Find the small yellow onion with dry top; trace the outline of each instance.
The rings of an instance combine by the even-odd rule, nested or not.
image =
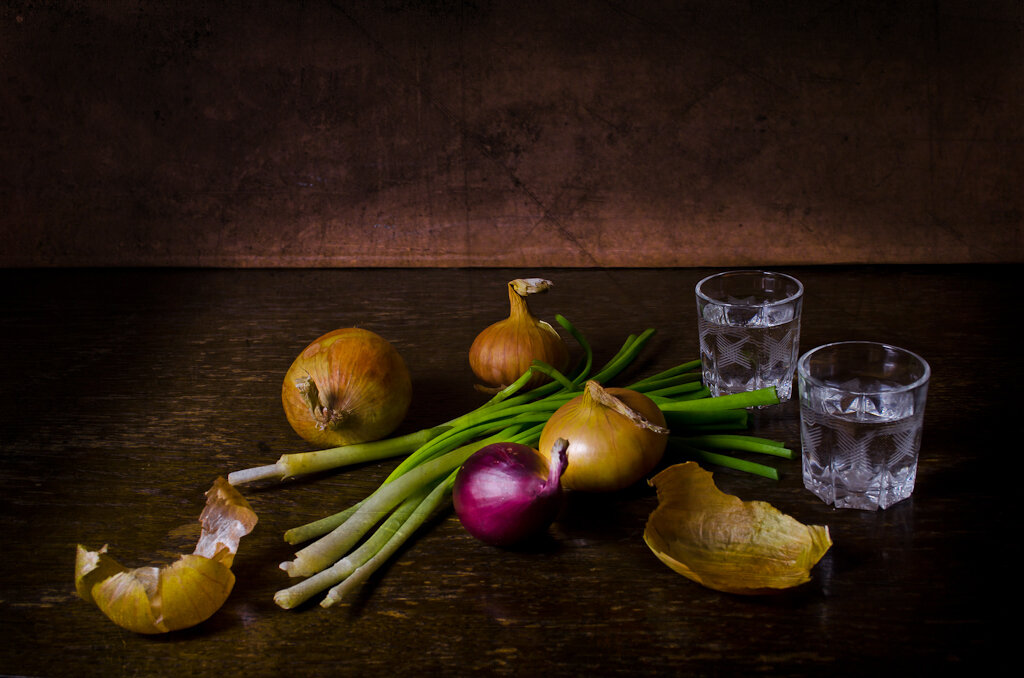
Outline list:
[[[251,532],[257,521],[257,516],[243,497],[222,478],[218,478],[207,494],[207,503],[200,517],[202,532],[194,552],[182,556],[172,564],[162,567],[126,568],[107,554],[107,545],[96,551],[89,551],[79,544],[76,555],[75,580],[76,590],[80,597],[97,605],[106,616],[119,626],[139,634],[157,634],[188,628],[208,619],[222,606],[233,588],[235,578],[230,568],[241,537]]]
[[[667,445],[668,431],[664,415],[653,401],[644,394],[624,388],[604,388],[593,379],[585,383],[584,392],[561,406],[552,414],[541,433],[539,448],[542,454],[548,454],[557,439],[563,438],[569,442],[568,466],[562,478],[562,486],[574,490],[593,492],[609,492],[623,489],[637,482],[656,467],[662,458]]]
[[[832,543],[827,526],[807,526],[762,501],[745,501],[720,491],[715,485],[711,474],[692,461],[671,466],[657,474],[650,482],[657,490],[659,504],[649,517],[643,538],[655,555],[672,570],[706,587],[729,593],[750,595],[777,592],[809,581],[811,569],[829,549]]]
[[[295,432],[308,442],[323,447],[335,447],[380,439],[394,431],[404,419],[411,402],[412,392],[411,377],[404,360],[390,343],[375,333],[361,328],[346,328],[332,331],[318,338],[303,350],[287,370],[282,387],[282,401],[287,418]]]
[[[510,384],[524,374],[534,360],[542,361],[563,372],[568,366],[569,356],[567,344],[551,325],[534,317],[530,311],[526,299],[528,295],[546,291],[553,285],[550,281],[536,278],[514,280],[508,283],[508,294],[510,305],[510,317],[490,325],[477,336],[471,346],[469,354],[470,365],[474,373],[484,384],[477,387],[484,391],[496,391]],[[536,372],[525,387],[532,388],[548,380],[548,376]]]

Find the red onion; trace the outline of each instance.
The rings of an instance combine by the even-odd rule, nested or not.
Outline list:
[[[462,466],[456,478],[453,489],[453,504],[460,521],[469,533],[481,541],[497,546],[512,545],[547,528],[556,516],[562,494],[560,479],[567,465],[566,449],[568,444],[563,438],[554,442],[550,464],[546,457],[527,445],[515,443],[495,443],[482,448],[471,456]]]

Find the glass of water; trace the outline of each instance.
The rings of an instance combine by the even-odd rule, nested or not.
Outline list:
[[[803,482],[805,486],[825,502],[839,508],[884,509],[910,496],[914,488],[930,370],[927,361],[910,351],[876,342],[839,342],[818,347],[804,354],[798,361],[798,383],[800,407]]]
[[[704,278],[696,286],[700,348],[704,383],[714,396],[736,393],[775,386],[780,402],[790,398],[798,353],[803,287],[799,280],[785,274],[754,270],[740,270],[720,273]]]

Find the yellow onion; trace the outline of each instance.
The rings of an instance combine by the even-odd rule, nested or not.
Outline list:
[[[401,356],[391,344],[373,332],[358,328],[337,329],[318,338],[303,350],[287,371],[282,387],[282,400],[287,418],[292,427],[303,439],[318,446],[335,447],[383,438],[395,430],[404,419],[411,401],[412,389],[410,374]]]
[[[476,337],[470,349],[469,360],[473,372],[483,383],[481,390],[498,391],[516,380],[531,366],[533,360],[542,361],[563,372],[567,367],[569,360],[568,348],[565,342],[551,325],[534,317],[530,311],[526,299],[527,295],[546,291],[552,286],[552,282],[542,279],[516,279],[507,284],[510,307],[509,317],[487,327]],[[538,372],[533,375],[525,388],[532,388],[548,380],[547,376]]]
[[[712,475],[693,461],[671,466],[657,474],[650,482],[657,489],[658,505],[649,517],[643,539],[655,555],[672,570],[698,583],[715,590],[736,594],[751,595],[778,592],[810,581],[810,571],[832,545],[827,526],[807,526],[763,501],[745,501],[722,492],[715,486]]]
[[[121,627],[140,634],[157,634],[188,628],[208,619],[222,606],[233,588],[235,578],[230,568],[241,537],[251,532],[258,518],[245,499],[222,478],[218,478],[207,494],[207,503],[200,517],[202,532],[194,552],[183,555],[175,562],[161,568],[153,567],[126,568],[107,554],[107,545],[96,551],[89,551],[79,544],[76,555],[75,578],[76,590],[80,597],[95,604],[109,619]]]
[[[566,403],[553,413],[542,431],[539,444],[540,453],[548,454],[557,439],[564,438],[569,443],[568,464],[561,484],[568,489],[592,492],[607,492],[621,490],[635,483],[653,470],[663,457],[668,438],[664,415],[653,401],[642,393],[622,388],[602,388],[595,380],[586,382],[584,392]]]

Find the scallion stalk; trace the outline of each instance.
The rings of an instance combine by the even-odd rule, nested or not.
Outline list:
[[[630,384],[627,388],[634,390],[648,390],[659,388],[662,383],[677,378],[682,378],[687,380],[700,379],[700,374],[692,371],[701,366],[701,360],[695,360],[677,365],[664,371]]]
[[[680,441],[694,447],[704,448],[723,449],[761,453],[788,459],[792,459],[794,455],[793,451],[787,448],[781,443],[767,439],[751,436],[718,434],[720,435],[703,435],[680,437]]]
[[[464,461],[478,449],[486,445],[488,441],[484,440],[458,448],[442,456],[423,463],[409,470],[391,482],[384,483],[368,497],[351,516],[332,531],[296,553],[294,560],[282,563],[280,567],[293,577],[313,575],[331,565],[340,558],[389,512],[428,483],[459,468]]]
[[[274,596],[274,602],[284,609],[292,609],[317,594],[341,582],[383,549],[388,542],[409,519],[415,510],[428,495],[429,486],[406,499],[402,503],[373,534],[356,549],[336,562],[332,566],[313,575],[288,588],[278,591]]]
[[[745,429],[748,424],[748,414],[745,409],[733,410],[675,411],[662,409],[669,429],[673,431],[680,430],[696,430],[700,431],[719,430],[736,430]]]
[[[682,412],[680,411],[691,412],[736,409],[743,409],[778,404],[779,400],[775,387],[769,387],[750,391],[691,401],[671,401],[659,402],[658,397],[652,398],[663,411]]]
[[[675,451],[681,452],[699,462],[701,461],[768,478],[774,480],[778,480],[778,470],[766,465],[700,449],[674,441],[670,437],[670,443]]]
[[[641,391],[653,399],[654,397],[677,398],[680,396],[687,396],[694,395],[701,396],[704,389],[703,385],[698,381],[688,381],[688,382],[666,385],[651,390],[641,389],[631,389]]]
[[[442,508],[449,500],[458,470],[452,472],[432,489],[430,493],[414,508],[410,517],[400,524],[382,547],[347,577],[328,591],[320,606],[327,608],[338,603],[363,583],[381,566],[425,523],[428,518]]]
[[[451,425],[442,425],[396,437],[320,450],[282,455],[275,464],[251,468],[230,473],[227,478],[230,484],[239,485],[269,479],[285,479],[367,462],[409,454],[430,440],[451,428]]]
[[[366,500],[365,499],[344,510],[304,525],[287,530],[284,535],[285,542],[295,545],[311,540],[329,533],[339,526],[355,513]]]

